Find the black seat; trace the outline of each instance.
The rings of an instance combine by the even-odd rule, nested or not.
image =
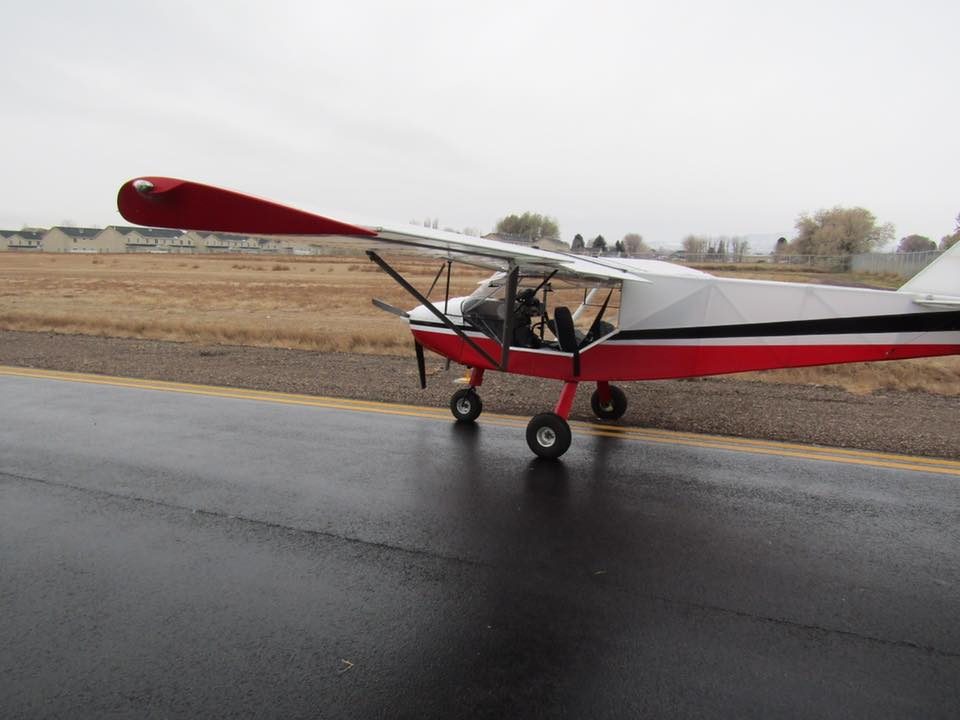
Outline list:
[[[565,352],[576,352],[578,345],[573,319],[569,308],[563,306],[559,306],[554,309],[554,331],[557,337],[560,349]]]

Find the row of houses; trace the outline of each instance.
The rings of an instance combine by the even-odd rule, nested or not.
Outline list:
[[[242,235],[229,233],[201,233],[168,229],[122,226],[110,226],[105,229],[59,226],[46,229],[0,230],[0,251],[26,251],[60,253],[219,253],[230,252],[268,254],[317,254],[320,250],[305,238],[296,240]]]
[[[289,238],[266,237],[227,233],[205,233],[167,229],[125,226],[110,226],[104,229],[66,226],[59,226],[46,229],[0,230],[0,251],[33,251],[57,253],[216,253],[294,254],[299,255],[322,254],[337,254],[337,248],[309,237]],[[569,251],[569,246],[555,239],[540,239],[535,245],[544,249]],[[521,244],[531,244],[525,237],[491,233],[486,238]]]

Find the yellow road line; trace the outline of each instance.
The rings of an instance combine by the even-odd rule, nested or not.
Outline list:
[[[719,436],[574,421],[570,425],[577,434],[664,444],[713,449],[913,471],[930,472],[960,476],[960,462],[935,458],[905,456],[878,452],[813,446],[783,442]],[[369,401],[184,383],[26,368],[0,366],[0,375],[76,382],[207,396],[354,411],[371,412],[426,419],[450,420],[448,409]],[[483,423],[505,427],[526,428],[527,418],[485,412]]]

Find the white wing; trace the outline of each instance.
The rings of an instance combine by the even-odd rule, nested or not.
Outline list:
[[[556,272],[558,276],[608,282],[626,280],[648,283],[651,275],[706,275],[667,262],[590,257],[553,251],[414,226],[369,226],[353,225],[229,190],[184,180],[161,177],[142,177],[125,183],[118,193],[118,209],[127,220],[142,225],[215,232],[235,232],[260,235],[321,236],[332,239],[348,239],[364,250],[387,246],[396,249],[407,249],[417,253],[456,260],[497,270],[519,267],[524,272]]]

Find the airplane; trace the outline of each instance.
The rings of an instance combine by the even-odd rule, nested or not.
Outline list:
[[[527,445],[538,458],[559,459],[569,448],[573,437],[567,420],[580,383],[594,383],[591,410],[602,421],[617,421],[627,411],[627,395],[612,382],[683,378],[768,369],[960,354],[960,244],[955,245],[896,291],[718,277],[705,272],[660,260],[584,256],[413,226],[371,226],[350,224],[230,190],[176,178],[145,176],[124,183],[118,193],[118,210],[129,222],[147,226],[258,235],[305,235],[354,240],[366,255],[420,304],[407,312],[375,298],[373,304],[404,319],[412,332],[421,388],[425,386],[425,348],[469,369],[469,380],[450,399],[450,410],[458,423],[474,423],[484,408],[478,391],[488,370],[561,381],[562,387],[554,409],[533,416],[526,429]],[[429,290],[421,292],[380,255],[384,249],[440,258],[441,265]],[[452,263],[493,270],[493,274],[467,296],[449,297]],[[428,299],[445,273],[443,300]]]

